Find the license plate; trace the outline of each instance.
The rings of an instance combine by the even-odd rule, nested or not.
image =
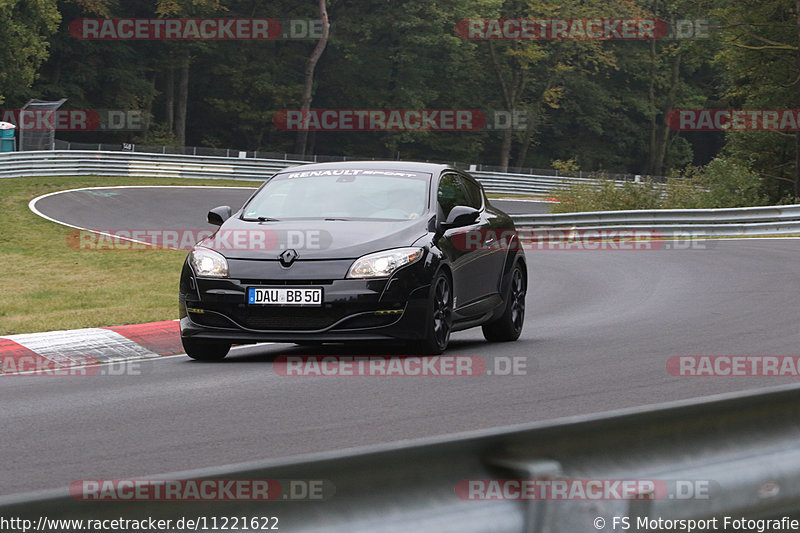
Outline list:
[[[248,290],[248,303],[255,305],[300,306],[322,306],[323,288],[271,287],[250,287]]]

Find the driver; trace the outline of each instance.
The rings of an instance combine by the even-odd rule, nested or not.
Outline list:
[[[403,189],[395,192],[391,195],[392,201],[395,207],[405,212],[407,219],[414,219],[419,217],[424,203],[420,201],[419,194],[415,191],[408,189]]]

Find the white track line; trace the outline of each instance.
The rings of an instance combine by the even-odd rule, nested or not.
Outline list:
[[[148,242],[120,236],[101,231],[74,225],[55,219],[44,214],[36,208],[36,203],[40,200],[48,197],[66,193],[88,190],[123,188],[140,188],[144,189],[153,188],[190,188],[213,189],[246,189],[255,190],[255,188],[234,186],[230,187],[218,186],[204,186],[194,185],[176,186],[157,185],[153,186],[117,186],[95,187],[89,187],[57,191],[39,196],[31,200],[28,204],[29,209],[35,214],[47,220],[64,226],[105,236],[112,238],[149,246],[160,247],[158,245]]]

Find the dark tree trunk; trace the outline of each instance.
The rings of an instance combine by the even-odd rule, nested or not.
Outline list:
[[[531,106],[526,113],[526,125],[524,139],[520,148],[517,162],[517,166],[521,167],[526,165],[527,154],[536,132],[536,128],[539,114],[537,106]]]
[[[306,63],[304,74],[304,86],[301,101],[301,109],[303,118],[311,107],[314,76],[315,67],[326,47],[329,35],[330,25],[327,12],[326,4],[326,0],[319,0],[319,11],[322,22],[322,35],[315,47]],[[305,155],[307,147],[308,135],[308,130],[300,130],[297,135],[295,146],[295,154]]]
[[[556,82],[557,74],[551,73],[548,77],[540,96],[526,111],[526,124],[525,131],[518,157],[517,166],[522,167],[526,165],[526,161],[529,148],[532,143],[537,131],[539,119],[543,112],[547,94]],[[557,65],[560,61],[561,53],[558,49],[553,58],[553,65]]]
[[[651,115],[649,122],[649,144],[648,161],[645,170],[645,174],[655,174],[654,169],[655,165],[657,140],[656,138],[657,108],[655,94],[656,58],[656,44],[655,40],[650,40],[650,62],[648,92],[648,102]]]
[[[167,126],[170,131],[173,131],[174,125],[174,107],[175,97],[174,68],[170,67],[167,71],[167,77],[165,91],[165,115]]]
[[[680,68],[682,56],[680,52],[677,52],[673,62],[670,83],[670,89],[661,112],[663,119],[657,124],[656,135],[656,151],[652,175],[664,175],[667,149],[670,139],[670,130],[665,118],[669,111],[673,109],[676,104],[677,98],[677,93],[680,82]]]
[[[144,122],[141,134],[145,134],[148,132],[153,121],[153,116],[154,96],[156,93],[157,72],[153,72],[149,78],[150,94],[146,101],[143,111],[144,111],[143,118]]]
[[[488,43],[489,51],[489,56],[500,86],[505,110],[513,115],[525,87],[527,79],[521,68],[512,68],[511,80],[508,81],[504,78],[501,66],[493,44],[490,40]],[[503,171],[507,171],[510,163],[510,156],[513,138],[513,129],[505,129],[502,133],[502,140],[500,154],[500,165]]]
[[[176,140],[179,146],[186,146],[186,129],[189,85],[190,54],[187,49],[181,61],[178,93],[178,97],[174,132],[176,136]]]
[[[657,106],[655,94],[655,41],[651,41],[651,69],[649,87],[649,101],[652,112],[650,120],[650,147],[648,161],[645,173],[652,175],[663,175],[665,171],[666,154],[670,139],[670,129],[664,117],[673,109],[676,104],[678,91],[680,83],[680,69],[682,57],[681,51],[676,52],[672,61],[669,84],[669,90],[660,109]],[[663,117],[661,121],[657,120],[659,116]]]

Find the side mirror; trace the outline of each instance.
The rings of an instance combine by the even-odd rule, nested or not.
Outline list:
[[[460,205],[452,208],[446,220],[438,225],[436,232],[434,234],[433,241],[436,242],[441,238],[446,230],[459,227],[467,226],[473,224],[479,219],[480,211],[472,207]]]
[[[466,226],[474,224],[479,219],[480,211],[472,207],[460,205],[452,208],[446,220],[443,224],[443,229],[448,229]]]
[[[232,212],[230,206],[219,206],[210,210],[207,215],[207,222],[214,225],[221,226],[225,220],[231,217]]]

